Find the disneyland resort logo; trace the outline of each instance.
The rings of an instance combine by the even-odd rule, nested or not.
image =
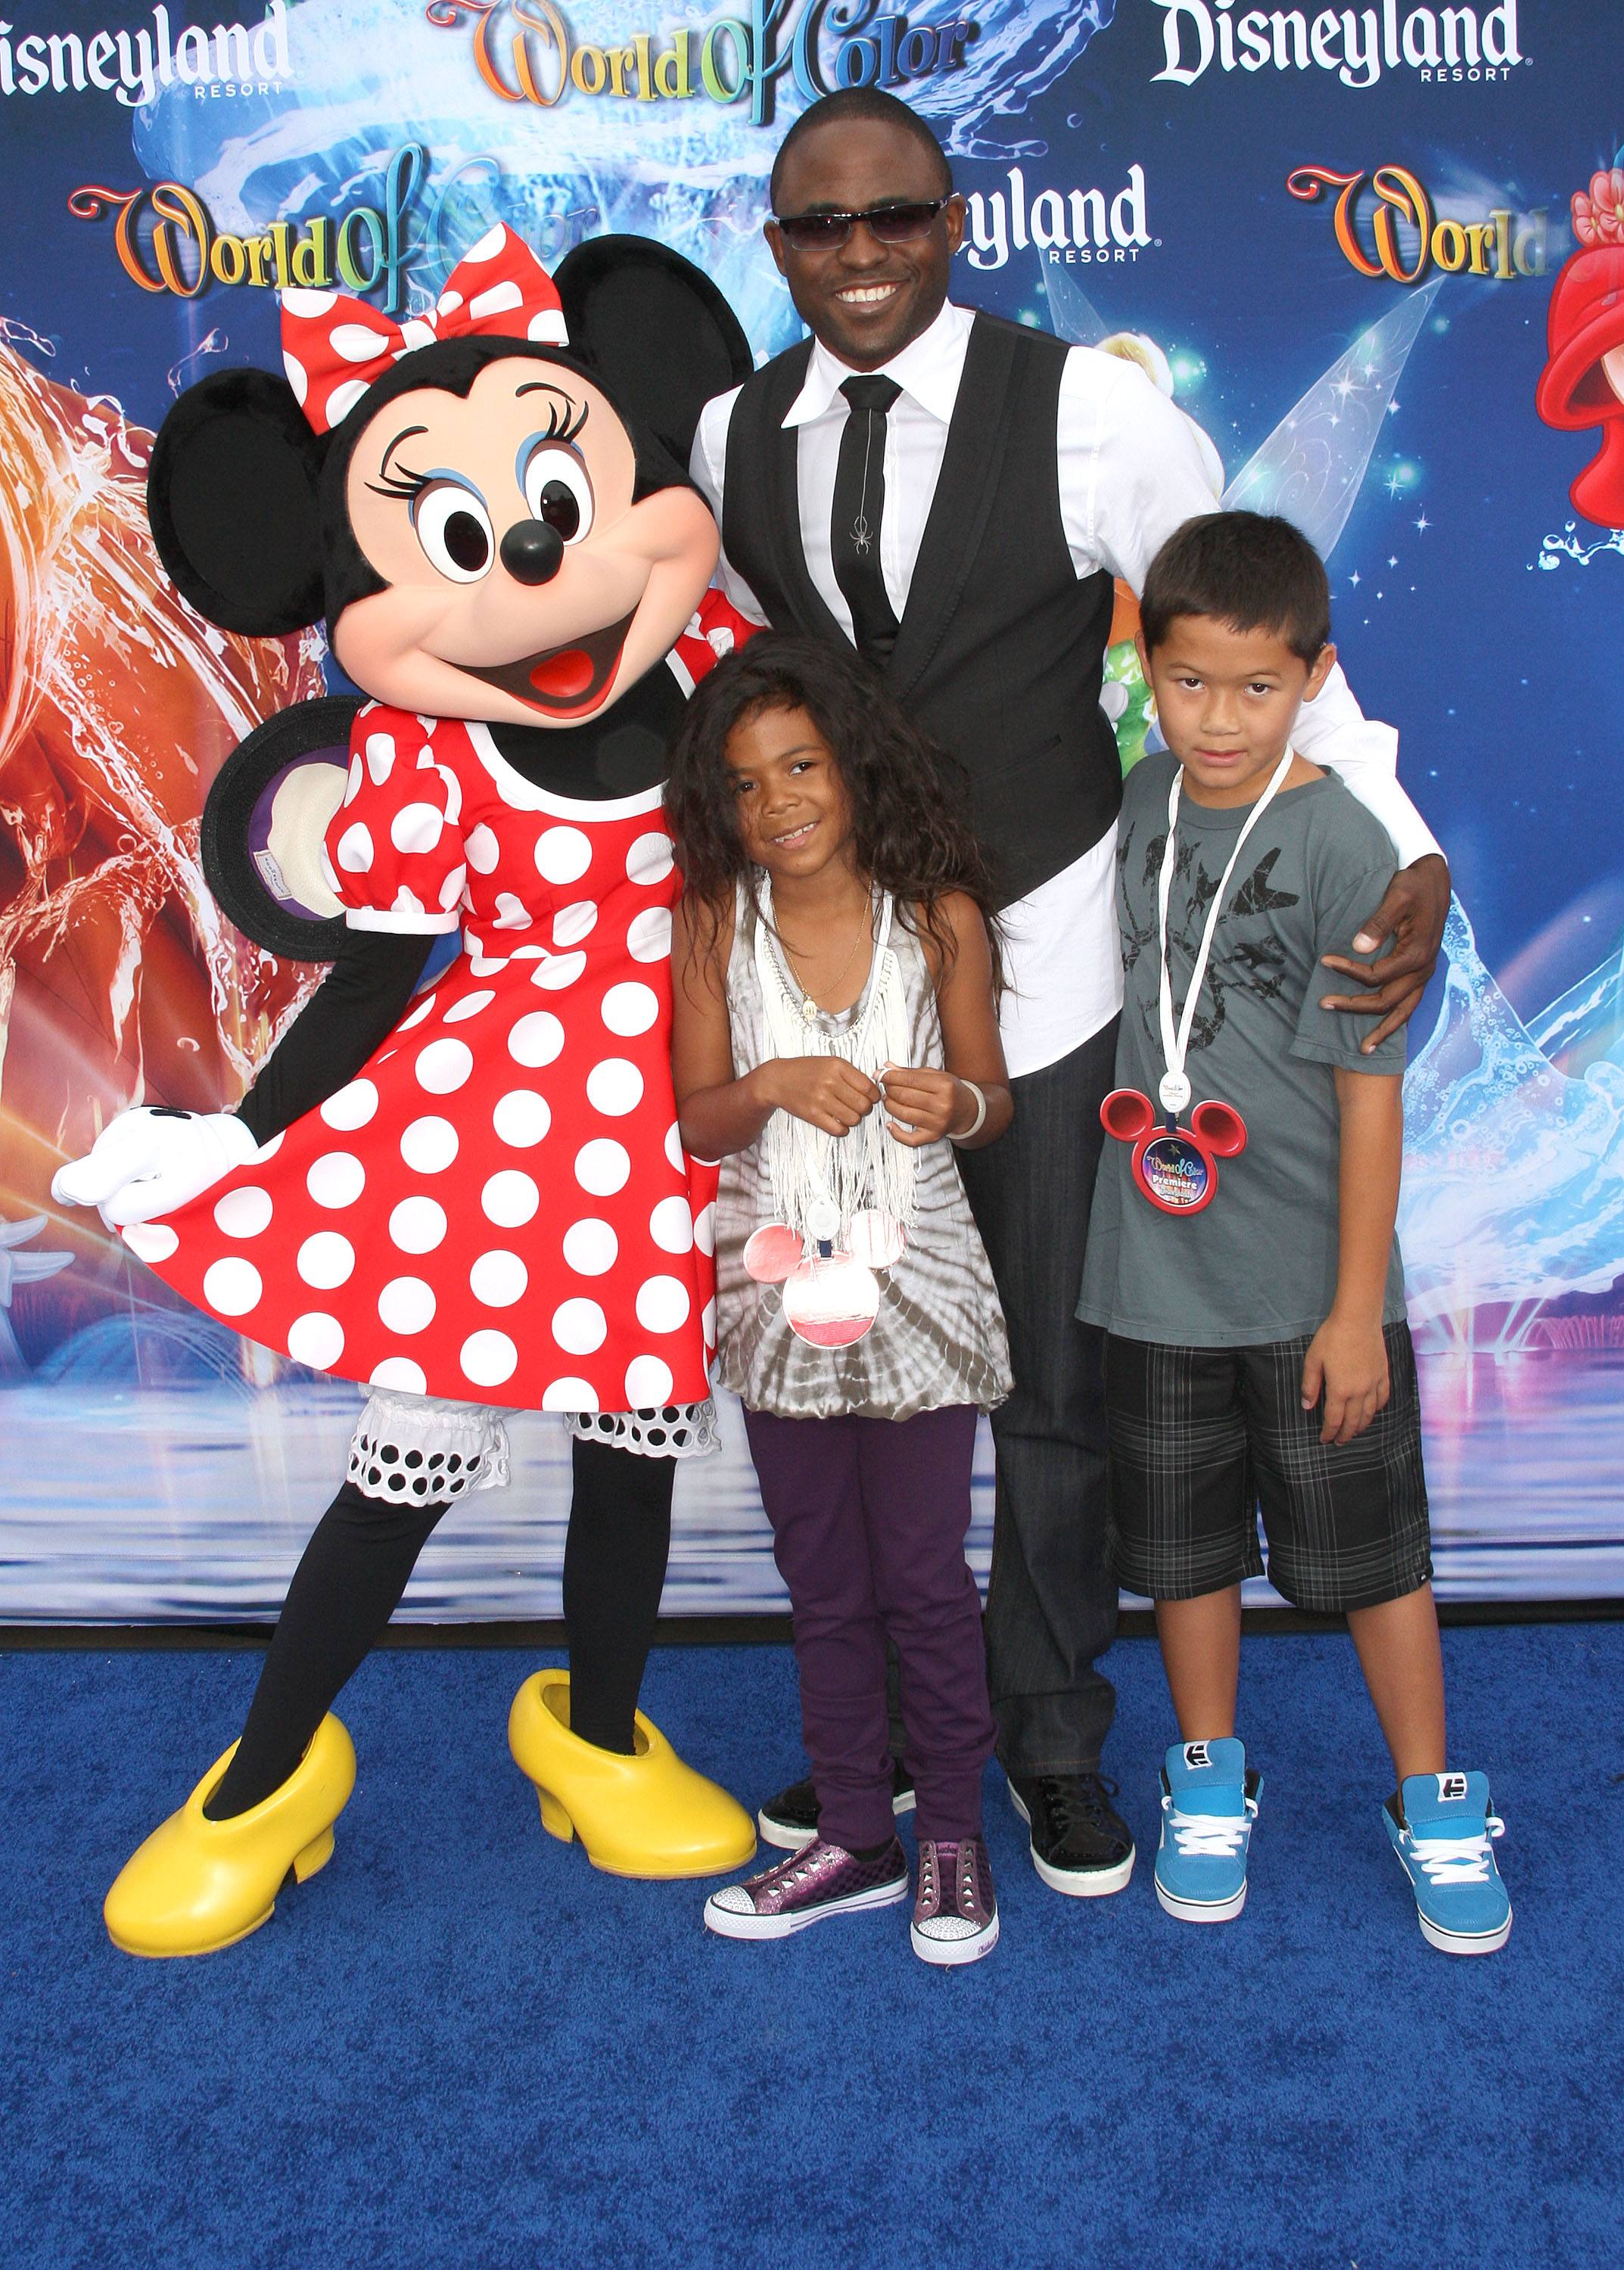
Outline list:
[[[1233,0],[1153,0],[1162,11],[1163,64],[1153,81],[1191,86],[1215,65],[1222,72],[1324,70],[1349,87],[1370,88],[1387,72],[1411,70],[1423,84],[1501,82],[1524,60],[1518,42],[1517,0],[1484,8],[1472,6],[1401,8],[1398,0],[1381,0],[1380,7],[1264,10],[1237,7]]]
[[[1033,247],[1052,265],[1133,264],[1152,241],[1147,217],[1146,170],[1137,162],[1128,167],[1125,184],[1113,195],[1104,188],[1041,189],[1029,193],[1022,167],[1010,167],[1005,189],[968,195],[965,249],[971,266],[981,271],[1005,265],[1012,251]]]
[[[174,86],[189,86],[198,100],[271,93],[290,82],[285,0],[270,0],[261,23],[174,26],[168,8],[159,4],[136,26],[17,36],[15,26],[0,19],[0,94],[7,98],[96,92],[110,93],[126,108],[145,106]]]

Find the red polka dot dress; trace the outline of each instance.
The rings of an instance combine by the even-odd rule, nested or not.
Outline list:
[[[613,1413],[704,1401],[714,1334],[714,1170],[686,1159],[678,1135],[671,1064],[670,937],[679,879],[657,790],[611,803],[564,801],[527,783],[479,724],[422,718],[370,703],[355,718],[347,792],[327,832],[323,855],[352,926],[429,933],[463,930],[462,955],[411,1007],[358,1076],[204,1196],[167,1218],[126,1232],[130,1246],[176,1290],[239,1332],[308,1366],[384,1390],[517,1408]],[[714,647],[685,639],[676,658],[685,680],[715,659]]]

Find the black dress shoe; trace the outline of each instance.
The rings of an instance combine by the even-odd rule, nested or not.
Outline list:
[[[805,1849],[817,1836],[820,1810],[814,1785],[810,1778],[790,1786],[758,1811],[757,1820],[762,1840],[790,1852]],[[893,1760],[893,1807],[894,1816],[913,1811],[916,1804],[914,1784],[900,1760]]]
[[[1129,1884],[1136,1852],[1131,1830],[1109,1801],[1116,1793],[1116,1785],[1096,1774],[1009,1777],[1010,1795],[1016,1812],[1029,1824],[1031,1857],[1039,1877],[1050,1888],[1067,1895],[1086,1897],[1114,1894]]]

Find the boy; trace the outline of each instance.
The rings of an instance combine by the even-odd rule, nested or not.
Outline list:
[[[1112,1550],[1118,1579],[1151,1599],[1182,1741],[1167,1751],[1155,1886],[1163,1910],[1183,1921],[1218,1923],[1240,1913],[1260,1784],[1234,1731],[1243,1577],[1262,1572],[1255,1513],[1261,1500],[1272,1584],[1302,1608],[1346,1614],[1398,1779],[1384,1818],[1430,1944],[1455,1954],[1490,1953],[1505,1943],[1512,1916],[1490,1841],[1501,1834],[1482,1774],[1446,1771],[1442,1664],[1434,1604],[1415,1369],[1394,1231],[1402,1151],[1403,1034],[1372,1046],[1322,1005],[1321,956],[1341,952],[1393,872],[1387,836],[1340,782],[1291,753],[1295,713],[1332,667],[1327,579],[1316,553],[1286,521],[1236,511],[1187,522],[1152,562],[1142,593],[1139,651],[1170,753],[1143,759],[1126,782],[1119,837],[1117,899],[1126,990],[1107,1128],[1119,1136],[1100,1167],[1079,1316],[1105,1328]]]

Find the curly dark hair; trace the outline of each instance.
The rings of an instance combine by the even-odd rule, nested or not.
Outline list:
[[[977,840],[960,814],[969,802],[968,781],[958,763],[910,723],[871,666],[849,648],[797,635],[763,633],[723,659],[697,684],[671,754],[664,801],[687,891],[699,903],[712,938],[730,915],[737,883],[745,879],[760,909],[755,872],[739,838],[735,787],[725,752],[733,731],[766,709],[802,709],[810,716],[834,758],[851,808],[857,868],[894,899],[898,919],[951,963],[956,943],[941,906],[945,894],[961,891],[977,905],[987,931],[997,990],[1003,990],[1001,934],[990,870]]]

